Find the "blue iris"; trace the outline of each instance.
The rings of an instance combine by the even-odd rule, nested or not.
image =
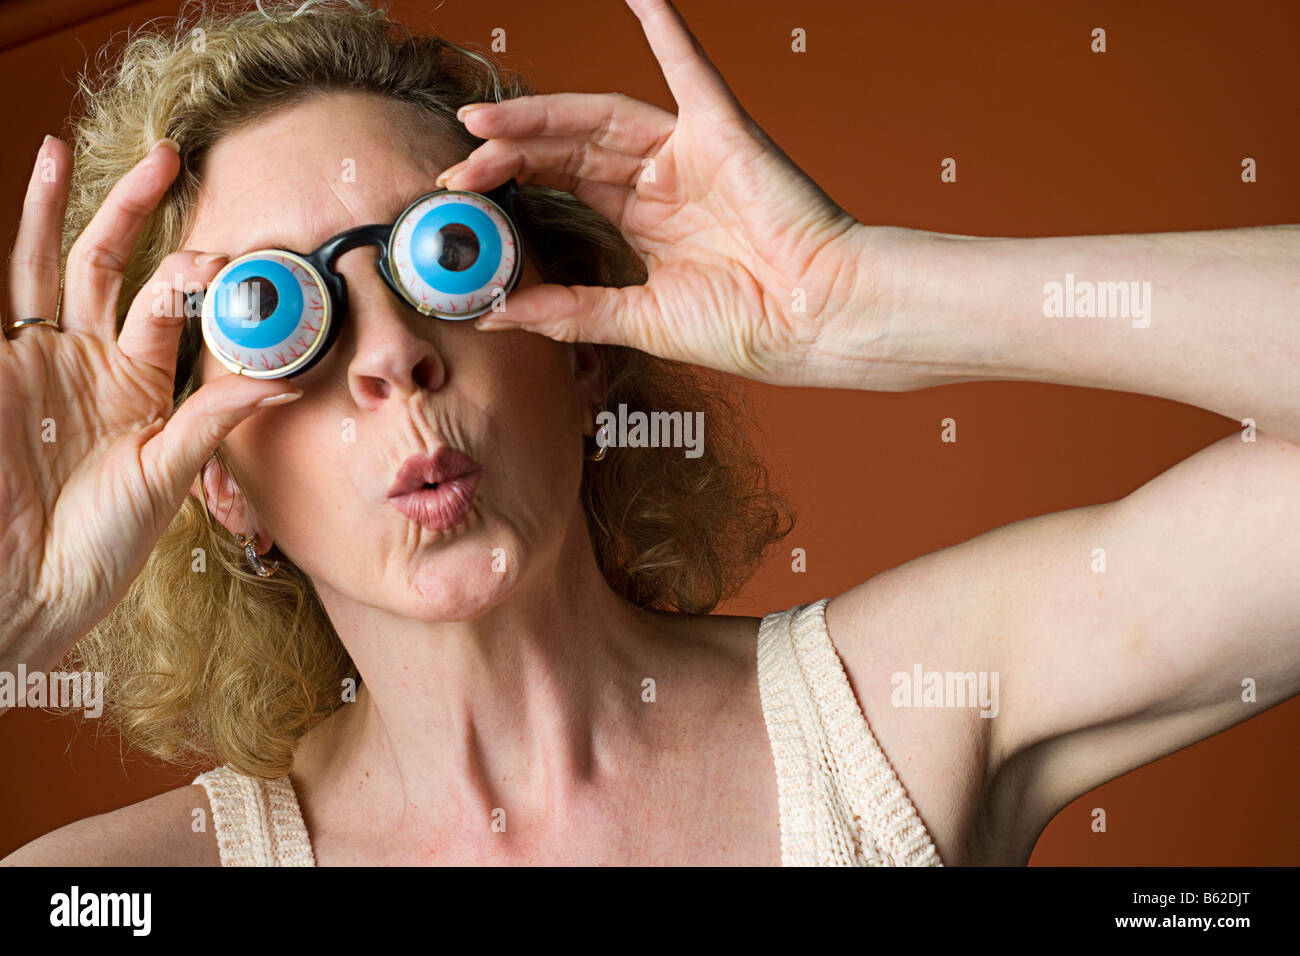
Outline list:
[[[502,243],[496,223],[481,210],[465,202],[446,202],[435,207],[421,218],[412,231],[410,250],[412,264],[420,277],[434,289],[449,294],[460,294],[476,292],[485,286],[496,273],[502,254]],[[437,260],[441,243],[438,234],[446,225],[463,225],[474,231],[479,247],[479,257],[470,267],[462,270],[448,270]]]
[[[300,284],[291,271],[279,262],[269,259],[249,259],[227,272],[218,291],[215,315],[217,326],[234,344],[250,349],[264,349],[288,342],[298,329],[302,316],[304,301]],[[264,319],[257,321],[257,313],[249,314],[254,289],[260,293],[264,309],[269,284],[277,299],[274,310]],[[255,324],[244,325],[246,319],[253,319]]]

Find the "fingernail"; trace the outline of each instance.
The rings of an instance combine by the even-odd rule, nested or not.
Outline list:
[[[467,104],[459,108],[456,114],[457,121],[464,123],[465,117],[470,112],[486,104]]]
[[[523,327],[518,323],[508,321],[507,320],[484,317],[475,321],[474,325],[476,329],[487,331],[519,329]]]
[[[257,402],[256,407],[260,408],[269,406],[285,404],[289,402],[293,401],[302,396],[303,392],[299,390],[283,393],[267,397]]]
[[[161,146],[166,146],[179,154],[179,145],[174,139],[165,136],[156,141],[150,149],[151,152]]]
[[[464,167],[464,161],[454,164],[441,172],[435,180],[435,186],[442,188],[451,176],[460,172]]]
[[[195,257],[194,262],[196,266],[203,266],[223,260],[229,261],[229,256],[222,253],[204,253]]]

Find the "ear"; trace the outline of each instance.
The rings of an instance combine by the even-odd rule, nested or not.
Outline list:
[[[596,432],[595,415],[603,408],[607,387],[607,373],[604,360],[604,351],[598,346],[590,343],[579,342],[570,344],[570,361],[581,401],[584,406],[584,435],[594,436]]]
[[[205,497],[208,510],[232,536],[237,533],[256,535],[256,553],[265,554],[272,546],[269,535],[261,525],[253,509],[229,469],[215,454],[205,464],[199,475],[192,482],[190,494],[202,501]]]

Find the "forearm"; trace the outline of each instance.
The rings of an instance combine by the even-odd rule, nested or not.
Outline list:
[[[913,230],[863,226],[854,238],[864,278],[856,284],[855,303],[824,322],[807,363],[806,384],[827,387],[903,390],[978,380],[1030,380],[1150,394],[1207,408],[1237,420],[1251,418],[1261,430],[1300,444],[1300,225],[1197,232],[1023,239],[969,239]]]

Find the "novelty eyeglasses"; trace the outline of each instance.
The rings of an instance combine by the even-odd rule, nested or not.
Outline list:
[[[308,255],[281,249],[258,250],[235,258],[221,269],[202,294],[201,329],[207,348],[232,373],[266,380],[302,374],[322,359],[338,337],[347,308],[346,284],[333,265],[348,250],[371,243],[380,247],[376,270],[395,294],[424,315],[449,321],[471,320],[491,310],[494,303],[514,288],[522,271],[523,245],[517,222],[523,214],[514,178],[487,193],[442,189],[418,197],[392,223],[361,226],[339,233]]]

